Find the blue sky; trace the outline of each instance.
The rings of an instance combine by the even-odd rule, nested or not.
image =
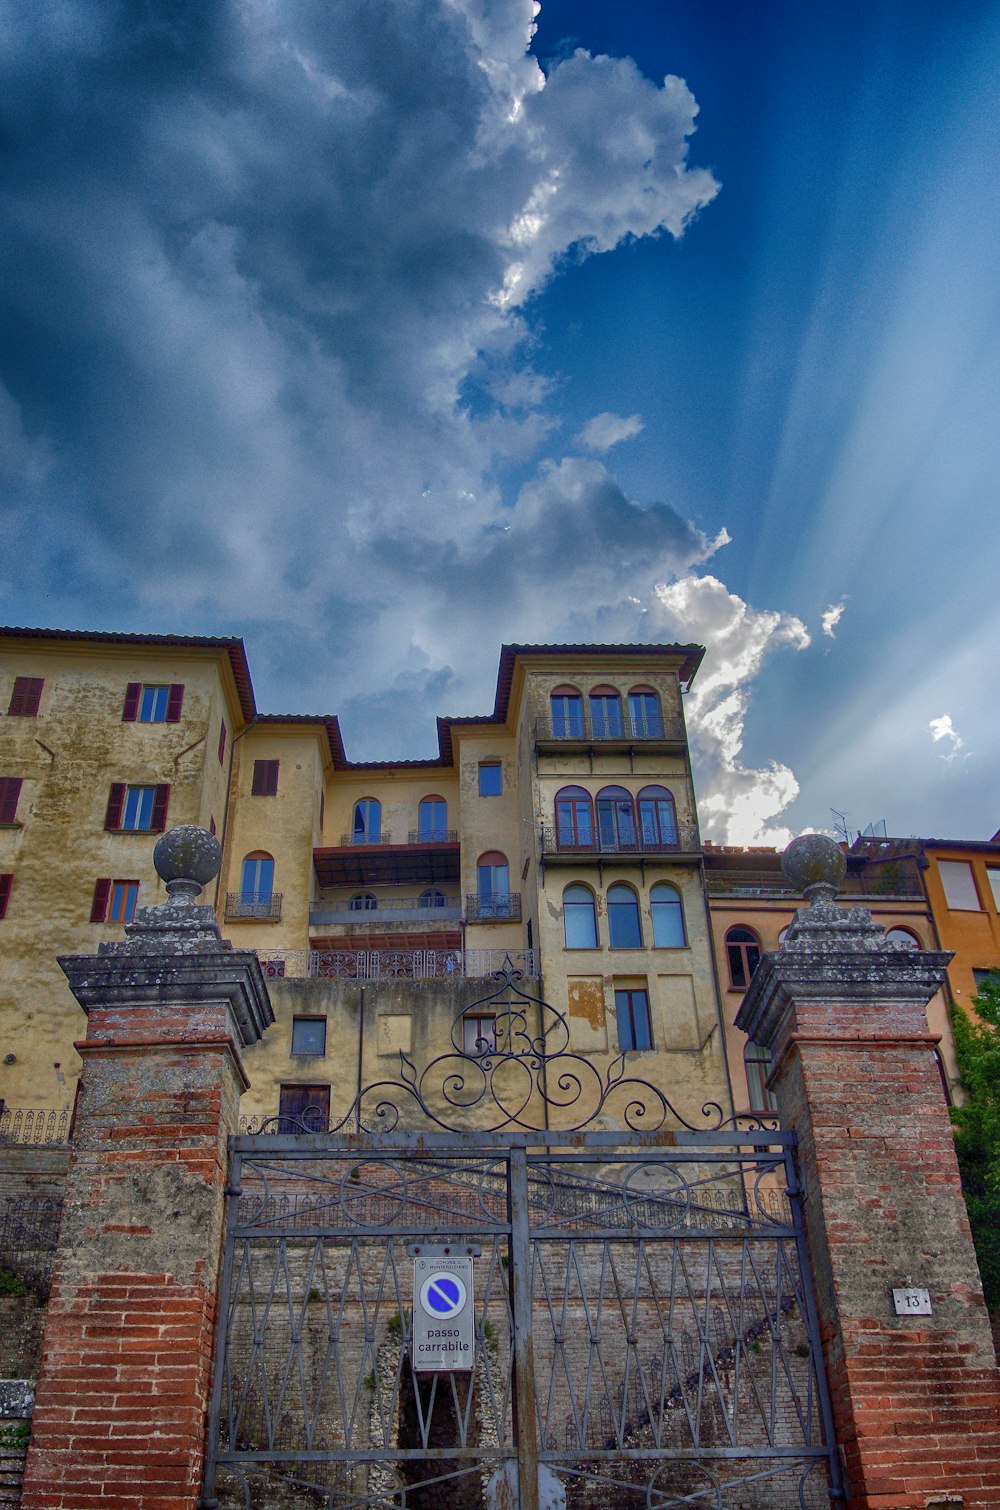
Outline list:
[[[697,640],[710,649],[689,703],[704,830],[724,842],[775,842],[846,809],[852,830],[885,817],[890,832],[986,837],[999,825],[994,517],[998,467],[1000,11],[995,5],[711,0],[545,1],[532,29],[532,0],[255,0],[212,6],[37,0],[29,21],[0,17],[0,505],[7,548],[0,559],[0,601],[9,624],[245,634],[261,708],[340,713],[352,757],[431,754],[434,714],[487,711],[502,640]]]

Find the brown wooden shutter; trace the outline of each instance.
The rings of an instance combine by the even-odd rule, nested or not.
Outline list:
[[[104,826],[109,830],[120,830],[127,789],[125,783],[115,783],[111,785]]]
[[[184,694],[184,684],[171,684],[169,690],[166,717],[167,722],[175,723],[180,721]]]
[[[13,878],[12,874],[0,874],[0,919],[5,917],[9,900]]]
[[[165,784],[155,786],[154,793],[154,800],[150,827],[150,831],[157,832],[165,829],[170,790],[170,786]]]
[[[277,794],[279,764],[278,760],[255,760],[252,784],[252,795],[268,796]]]
[[[0,823],[14,823],[16,819],[17,807],[23,778],[0,778]]]
[[[43,678],[16,677],[8,710],[9,716],[33,716],[37,715],[44,682]]]
[[[106,920],[109,898],[112,885],[112,878],[99,878],[95,884],[90,921],[100,923]]]
[[[126,690],[122,721],[137,721],[142,689],[142,683],[128,683]]]
[[[218,748],[218,758],[221,766],[224,762],[227,738],[227,730],[224,721],[220,728],[220,732]]]

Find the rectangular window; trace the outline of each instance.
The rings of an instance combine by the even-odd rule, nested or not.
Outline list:
[[[615,1000],[619,1049],[624,1050],[648,1050],[652,1048],[652,1040],[648,996],[646,989],[623,988],[615,990]]]
[[[22,784],[22,778],[0,778],[0,824],[14,824],[17,820],[16,816],[19,797]]]
[[[975,884],[972,867],[969,862],[951,861],[938,861],[938,867],[948,908],[952,910],[962,910],[981,911],[982,907]]]
[[[481,762],[478,767],[479,777],[479,795],[484,796],[502,795],[502,765],[498,762]]]
[[[138,880],[114,880],[110,878],[100,878],[95,884],[90,921],[123,924],[132,921],[137,903],[139,886]]]
[[[324,1056],[326,1049],[327,1022],[325,1018],[294,1017],[292,1028],[292,1044],[291,1051],[293,1055]]]
[[[11,891],[13,878],[12,874],[0,874],[0,919],[5,918]]]
[[[1000,983],[1000,967],[985,967],[981,968],[974,968],[973,972],[977,994],[987,981],[993,980]]]
[[[180,722],[184,693],[184,684],[172,684],[168,685],[129,683],[126,689],[122,720],[126,722],[159,723],[158,722]]]
[[[224,765],[224,760],[227,741],[227,729],[224,721],[220,727],[220,733],[218,747],[218,760],[220,765]]]
[[[994,867],[988,866],[986,871],[995,907],[1000,913],[1000,867]]]
[[[330,1094],[330,1084],[284,1084],[279,1087],[279,1127],[281,1131],[296,1132],[304,1130],[326,1132],[329,1126]]]
[[[17,716],[32,717],[38,714],[44,679],[19,676],[15,680],[8,711],[8,716]]]
[[[160,832],[165,828],[170,789],[169,785],[163,784],[152,786],[130,786],[123,783],[116,783],[111,786],[105,821],[105,828],[111,830],[151,832]]]
[[[471,1056],[480,1056],[496,1052],[496,1020],[494,1015],[465,1015],[463,1019],[463,1038],[464,1052]]]
[[[267,796],[277,795],[278,785],[279,760],[255,760],[252,781],[252,795]]]

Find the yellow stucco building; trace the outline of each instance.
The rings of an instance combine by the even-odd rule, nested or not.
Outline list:
[[[603,1076],[619,1055],[693,1121],[707,1100],[732,1110],[682,700],[704,654],[699,646],[504,646],[492,714],[438,720],[438,755],[430,760],[352,762],[336,717],[259,715],[241,640],[0,630],[0,913],[6,967],[0,985],[0,1099],[7,1108],[72,1106],[84,1022],[55,962],[57,954],[92,953],[103,939],[118,937],[136,906],[164,900],[151,863],[155,835],[166,827],[195,822],[219,834],[224,860],[213,900],[225,936],[260,955],[275,1001],[276,1024],[248,1056],[250,1116],[343,1114],[358,1084],[398,1073],[400,1050],[423,1062],[456,1043],[473,1054],[489,1046],[498,1027],[489,1003],[490,975],[508,958],[569,1022],[572,1050]]]

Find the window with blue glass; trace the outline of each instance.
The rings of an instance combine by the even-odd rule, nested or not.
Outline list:
[[[557,794],[555,804],[557,844],[560,849],[593,849],[593,806],[590,794],[582,787],[572,786],[561,789]]]
[[[579,690],[573,687],[564,686],[555,689],[551,695],[550,701],[553,736],[557,738],[582,737],[584,732],[582,698]]]
[[[634,800],[626,789],[616,786],[608,786],[597,793],[597,824],[601,850],[633,852],[637,847]]]
[[[479,785],[479,795],[484,796],[502,795],[502,765],[498,762],[481,762],[478,767]]]
[[[678,833],[674,800],[672,794],[662,786],[647,786],[638,793],[639,823],[643,846],[652,849],[660,849],[675,846],[678,841]]]
[[[619,1049],[624,1050],[649,1050],[653,1047],[651,1029],[648,994],[644,988],[615,988],[615,1001]]]
[[[613,688],[600,687],[593,690],[589,698],[591,733],[594,738],[606,738],[621,737],[623,730],[621,698],[617,691]]]
[[[569,949],[594,949],[598,947],[596,913],[594,895],[587,886],[581,883],[575,883],[566,887],[563,893],[563,908],[565,947]]]
[[[380,842],[381,806],[377,799],[366,798],[358,801],[354,807],[353,830],[353,843],[358,844],[371,844]]]
[[[148,786],[129,786],[126,793],[120,828],[127,830],[147,830],[151,829],[156,787]]]
[[[444,842],[447,838],[447,804],[444,798],[434,795],[421,800],[418,811],[418,831],[419,839],[424,842]]]
[[[510,916],[511,910],[509,879],[509,867],[506,857],[499,852],[488,852],[481,856],[477,864],[477,889],[478,911],[480,918],[504,918]]]
[[[610,887],[607,896],[610,945],[614,949],[642,947],[642,938],[638,899],[631,887],[620,883]]]
[[[658,696],[652,688],[639,688],[632,689],[628,695],[629,713],[632,735],[638,738],[660,738],[663,734],[663,724]]]
[[[254,852],[245,858],[242,865],[240,899],[243,904],[270,904],[273,890],[274,858],[265,852]]]
[[[667,883],[658,883],[650,889],[650,898],[654,948],[682,948],[686,946],[686,940],[681,897],[676,888]]]

